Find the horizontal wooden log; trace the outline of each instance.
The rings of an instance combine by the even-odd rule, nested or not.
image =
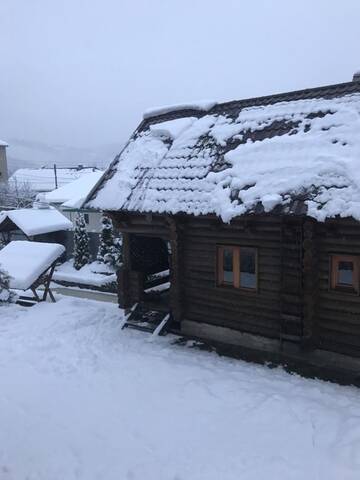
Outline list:
[[[160,228],[154,227],[149,226],[148,230],[140,226],[137,227],[135,226],[132,227],[122,227],[118,229],[122,233],[127,233],[145,236],[154,237],[158,237],[162,238],[167,239],[169,238],[169,234],[168,230]]]
[[[205,305],[229,309],[236,312],[241,309],[247,309],[252,313],[259,312],[263,313],[266,312],[271,316],[277,317],[280,307],[279,300],[270,295],[269,296],[253,294],[252,298],[249,294],[239,291],[235,292],[220,292],[216,289],[202,289],[198,291],[184,287],[184,297],[186,300],[185,304],[190,304],[192,301],[197,302],[201,302]]]
[[[329,328],[326,328],[320,324],[319,329],[319,335],[321,342],[330,341],[339,344],[343,345],[344,349],[347,347],[351,348],[352,347],[356,347],[359,351],[360,355],[360,336],[350,333],[338,332],[337,330],[333,330]]]
[[[251,333],[264,336],[268,336],[274,338],[279,338],[280,324],[270,319],[265,323],[256,323],[257,318],[249,315],[243,314],[236,319],[226,317],[223,313],[214,311],[211,315],[204,317],[202,307],[198,308],[195,306],[190,310],[186,310],[186,318],[190,320],[197,321],[200,323],[207,323],[228,328],[239,331]]]
[[[345,319],[341,321],[333,314],[331,315],[331,319],[329,314],[323,314],[318,313],[318,321],[319,327],[330,330],[336,332],[340,335],[344,333],[351,335],[360,339],[360,327],[359,323],[350,322]]]
[[[254,242],[258,245],[271,246],[275,248],[279,248],[280,236],[268,236],[261,232],[250,235],[246,238],[242,235],[232,235],[228,232],[218,231],[206,231],[208,230],[200,231],[195,230],[190,233],[185,231],[184,235],[184,240],[185,244],[188,242],[193,243],[197,242],[202,243],[232,243],[247,246],[251,246]],[[287,245],[288,250],[292,250],[294,249],[291,245]]]
[[[354,240],[352,241],[348,238],[341,237],[337,238],[330,238],[324,237],[319,243],[319,249],[323,252],[329,252],[333,251],[335,253],[347,253],[353,250],[356,254],[360,254],[360,240]]]
[[[332,303],[332,308],[335,308],[336,305],[342,305],[342,309],[343,308],[347,310],[355,308],[360,305],[360,299],[359,295],[355,294],[349,294],[338,291],[334,291],[327,289],[320,289],[319,296],[319,306],[325,305],[331,305]]]
[[[357,346],[351,345],[337,341],[337,337],[333,336],[332,338],[324,337],[320,337],[320,347],[325,350],[350,356],[356,357],[360,357],[360,348]]]

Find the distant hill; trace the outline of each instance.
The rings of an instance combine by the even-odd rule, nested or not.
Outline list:
[[[92,148],[78,148],[69,146],[49,145],[45,143],[33,141],[28,141],[17,139],[7,139],[8,145],[7,153],[9,173],[11,174],[16,170],[20,168],[33,168],[45,166],[51,167],[55,163],[59,167],[73,167],[81,164],[85,166],[95,166],[104,170],[122,148],[122,144],[115,144],[103,145]]]

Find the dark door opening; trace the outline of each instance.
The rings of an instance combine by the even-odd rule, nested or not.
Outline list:
[[[136,235],[131,235],[130,242],[130,262],[132,271],[141,272],[143,280],[141,290],[141,299],[146,302],[150,302],[160,308],[161,306],[165,308],[169,307],[170,276],[171,254],[168,242],[160,237],[151,237]]]

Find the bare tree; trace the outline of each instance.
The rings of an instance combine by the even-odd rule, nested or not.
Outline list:
[[[15,180],[7,183],[0,183],[0,209],[3,208],[5,209],[10,208],[27,208],[31,207],[36,196],[36,192],[32,189],[29,183],[19,183]]]

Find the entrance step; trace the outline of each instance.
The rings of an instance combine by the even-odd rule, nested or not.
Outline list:
[[[139,303],[131,310],[121,328],[130,328],[150,333],[154,335],[164,335],[166,334],[171,323],[171,315],[169,311],[155,309],[150,306],[143,303]]]

